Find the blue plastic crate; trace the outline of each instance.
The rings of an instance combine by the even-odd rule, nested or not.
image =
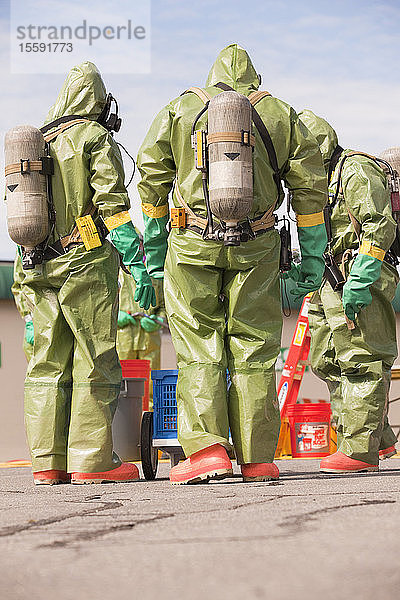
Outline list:
[[[153,439],[172,439],[177,438],[177,414],[176,391],[176,387],[178,375],[178,370],[152,370],[151,375],[153,386],[153,399],[154,421]]]

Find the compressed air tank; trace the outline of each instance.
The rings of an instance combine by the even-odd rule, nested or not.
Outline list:
[[[387,149],[380,154],[380,158],[387,161],[397,172],[400,176],[400,147],[392,147]]]
[[[213,214],[226,223],[228,227],[236,227],[238,222],[245,219],[250,213],[253,202],[253,182],[252,149],[255,140],[251,134],[252,116],[252,108],[248,98],[234,91],[225,91],[211,98],[208,109],[208,146],[209,168],[209,189],[210,207]]]
[[[9,235],[14,242],[28,250],[32,249],[47,238],[49,226],[46,175],[41,172],[39,162],[45,155],[45,141],[42,133],[34,127],[27,125],[11,128],[5,135],[5,158],[7,221]]]

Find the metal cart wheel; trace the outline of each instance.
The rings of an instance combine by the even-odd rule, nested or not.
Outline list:
[[[143,413],[141,424],[141,457],[143,473],[146,480],[155,480],[158,466],[158,449],[153,447],[152,441],[153,439],[153,412],[148,411]]]

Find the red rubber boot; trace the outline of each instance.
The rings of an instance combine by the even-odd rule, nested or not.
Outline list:
[[[34,484],[37,485],[54,485],[66,483],[70,483],[71,477],[67,472],[59,470],[47,470],[43,471],[33,472]]]
[[[365,462],[353,459],[338,450],[336,453],[322,459],[320,465],[320,471],[330,473],[342,473],[344,474],[349,473],[371,471],[379,471],[379,466],[370,464]]]
[[[241,470],[244,482],[251,482],[262,481],[277,480],[279,477],[279,470],[277,466],[273,463],[250,463],[241,465]]]
[[[394,444],[393,446],[383,449],[379,451],[379,460],[382,460],[390,458],[395,455],[397,453]]]
[[[209,479],[223,479],[233,473],[231,462],[224,447],[219,444],[215,444],[193,454],[188,458],[171,469],[169,477],[172,484],[178,484],[197,483],[201,481],[208,482]]]
[[[71,484],[95,484],[111,482],[113,483],[122,482],[131,482],[139,480],[139,472],[137,467],[133,464],[123,462],[120,466],[109,471],[94,473],[85,473],[75,472],[71,474]]]

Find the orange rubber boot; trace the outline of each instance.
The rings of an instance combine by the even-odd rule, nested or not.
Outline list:
[[[215,444],[193,454],[188,458],[171,469],[169,477],[172,484],[178,484],[197,483],[201,481],[208,482],[209,479],[223,479],[233,473],[231,462],[224,447],[219,444]]]
[[[370,464],[365,462],[353,459],[338,450],[337,452],[327,457],[323,458],[320,464],[320,471],[330,473],[350,473],[368,471],[379,471],[379,466]]]
[[[244,482],[251,482],[262,481],[277,480],[279,477],[279,470],[277,466],[273,463],[250,463],[241,465],[241,470]]]
[[[71,477],[67,472],[59,470],[47,470],[43,471],[33,472],[34,484],[37,485],[54,485],[66,483],[70,483]]]
[[[379,451],[379,460],[382,460],[390,458],[396,454],[397,453],[394,445],[392,446],[387,448]]]
[[[94,473],[85,473],[75,472],[71,474],[71,484],[95,484],[111,482],[113,483],[122,482],[130,482],[139,480],[139,472],[137,467],[133,464],[123,462],[120,466],[109,471]]]

